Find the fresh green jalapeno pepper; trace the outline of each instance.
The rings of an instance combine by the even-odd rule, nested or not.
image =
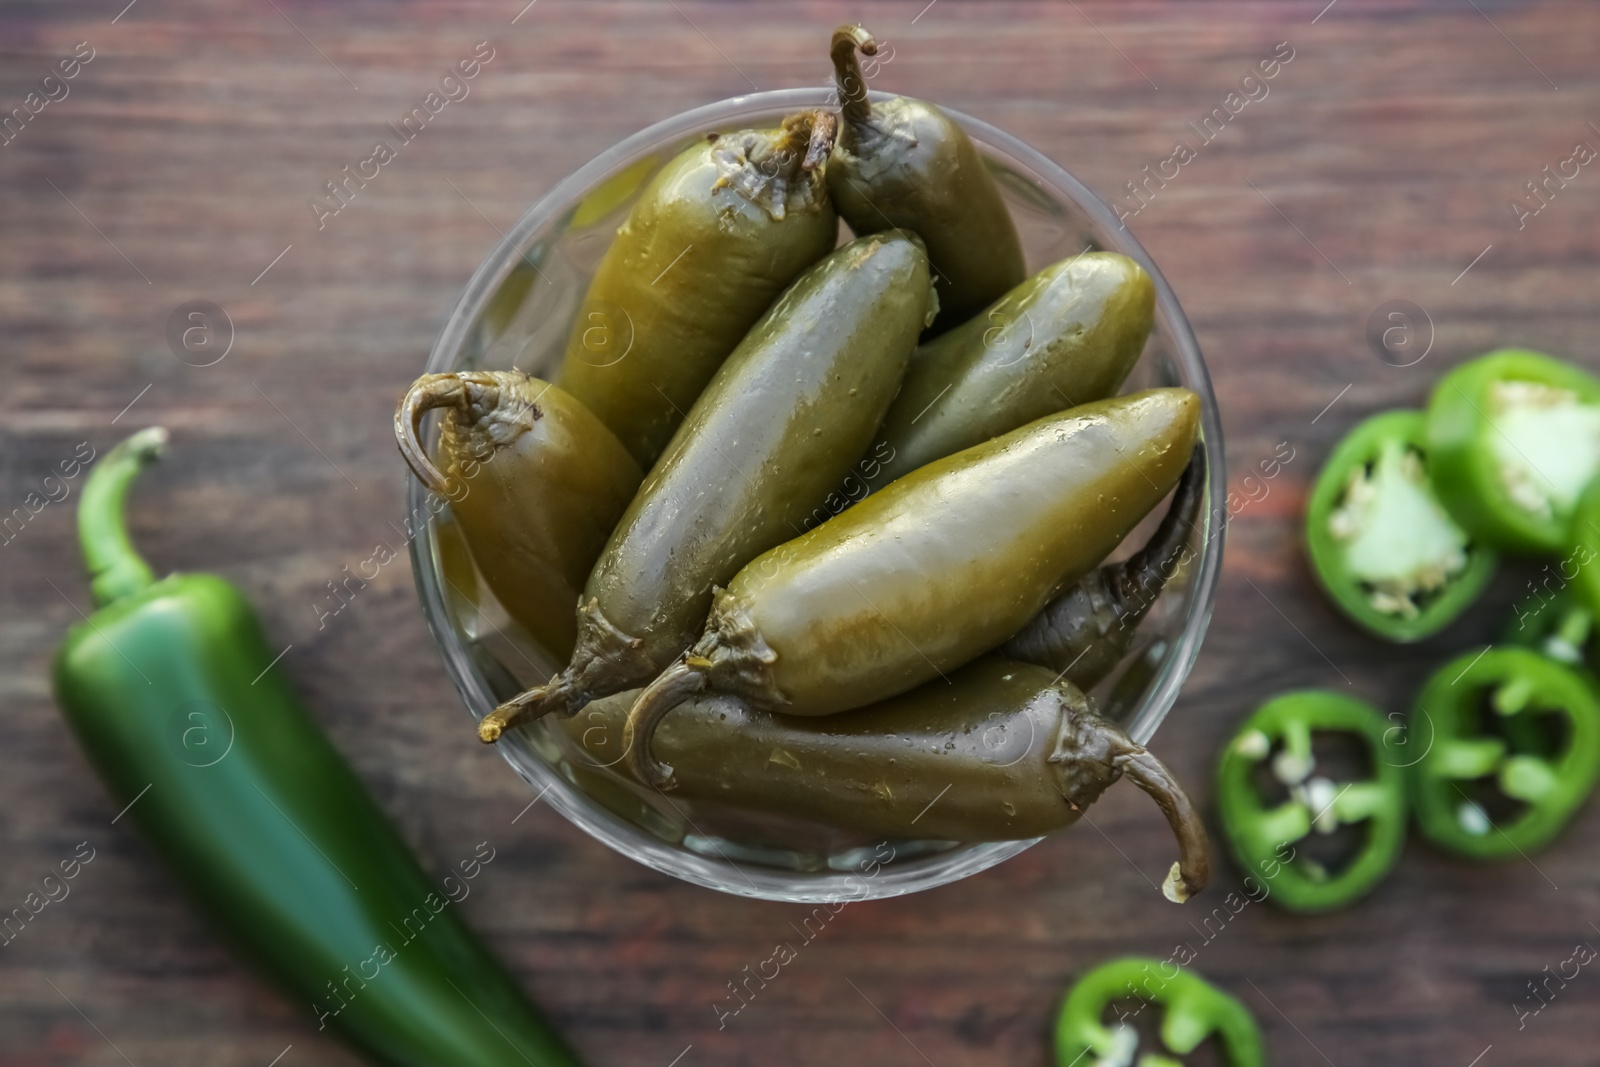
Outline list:
[[[479,722],[480,738],[492,742],[509,726],[555,710],[576,711],[588,699],[647,682],[691,644],[703,626],[715,585],[729,581],[751,558],[788,539],[861,454],[898,388],[933,299],[925,255],[916,237],[893,231],[857,239],[814,266],[784,294],[716,374],[614,530],[584,588],[576,650],[568,667],[551,681],[508,702]]]
[[[1573,571],[1572,584],[1574,598],[1591,612],[1600,612],[1600,479],[1595,479],[1581,497],[1575,511],[1566,553],[1559,565],[1563,574],[1569,568]]]
[[[1454,620],[1479,597],[1497,569],[1497,556],[1482,540],[1466,533],[1440,503],[1429,475],[1437,466],[1426,437],[1427,416],[1417,411],[1389,411],[1363,421],[1336,446],[1314,484],[1306,510],[1306,545],[1318,581],[1343,613],[1374,635],[1396,641],[1414,641],[1434,634]]]
[[[661,727],[655,746],[674,766],[683,798],[769,811],[864,835],[868,839],[926,839],[968,842],[1027,839],[1067,828],[1110,785],[1124,774],[1159,803],[1178,840],[1181,851],[1163,890],[1174,900],[1186,899],[1209,881],[1208,847],[1203,826],[1184,792],[1161,762],[1097,714],[1090,698],[1045,669],[986,656],[935,682],[846,716],[807,720],[753,709],[734,695],[708,694],[690,700]],[[635,693],[599,699],[564,724],[569,736],[596,765],[622,765],[626,717]]]
[[[1051,416],[915,471],[801,537],[753,559],[717,594],[701,639],[643,692],[629,719],[636,739],[628,754],[640,779],[659,785],[671,776],[650,754],[650,737],[661,716],[682,699],[707,687],[737,694],[759,708],[797,715],[824,715],[856,708],[907,691],[1000,645],[1063,589],[1101,562],[1175,483],[1192,450],[1200,411],[1196,395],[1172,387],[1116,398]]]
[[[1427,428],[1429,467],[1438,496],[1464,530],[1493,546],[1513,553],[1560,554],[1569,540],[1574,508],[1585,487],[1600,473],[1600,381],[1578,368],[1531,351],[1506,348],[1478,358],[1453,369],[1440,380],[1429,403]]]
[[[69,632],[53,664],[56,696],[66,719],[115,798],[211,920],[303,1007],[377,1063],[418,1067],[571,1067],[578,1061],[523,996],[512,979],[448,905],[466,885],[452,876],[436,884],[419,868],[393,827],[295,698],[250,606],[232,585],[211,575],[173,575],[158,581],[128,539],[121,508],[133,477],[163,446],[166,431],[153,427],[113,448],[89,474],[78,510],[80,538],[99,611]],[[495,853],[486,841],[459,864],[473,878]]]
[[[1600,642],[1596,641],[1595,613],[1566,591],[1552,595],[1529,598],[1513,606],[1513,615],[1501,637],[1504,644],[1532,649],[1549,658],[1572,667],[1586,670],[1591,679],[1600,663]]]
[[[863,27],[845,25],[834,31],[831,49],[841,107],[841,125],[826,176],[833,203],[857,235],[898,227],[918,232],[926,244],[938,290],[939,312],[934,331],[960,324],[1024,280],[1026,270],[1017,231],[987,165],[963,129],[934,105],[901,96],[870,103],[856,52],[876,53],[876,41]]]
[[[1551,842],[1600,779],[1600,698],[1579,673],[1526,648],[1501,647],[1463,656],[1437,671],[1424,688],[1408,725],[1413,743],[1429,745],[1412,771],[1412,801],[1419,827],[1434,843],[1472,858],[1497,859],[1528,853]]]
[[[1089,689],[1106,677],[1125,656],[1140,623],[1184,560],[1205,493],[1205,447],[1199,445],[1180,479],[1166,514],[1146,544],[1125,560],[1099,567],[1055,599],[1002,646],[1002,653],[1009,658],[1050,668],[1080,688]]]
[[[1306,913],[1326,911],[1349,904],[1367,893],[1391,871],[1403,848],[1407,816],[1405,772],[1401,763],[1389,758],[1391,725],[1372,706],[1334,693],[1310,690],[1283,694],[1267,702],[1251,715],[1224,749],[1217,773],[1217,795],[1222,824],[1235,859],[1250,875],[1269,878],[1273,888],[1271,898],[1288,910]],[[1356,741],[1366,775],[1345,782],[1318,772],[1317,740],[1326,737]],[[1343,827],[1357,828],[1341,843],[1349,853],[1337,867],[1312,854],[1320,836],[1329,839]],[[1262,789],[1263,778],[1271,781],[1270,794]]]
[[[1265,1062],[1262,1040],[1253,1016],[1241,1002],[1170,960],[1128,956],[1102,964],[1082,977],[1069,992],[1060,1010],[1055,1035],[1057,1067],[1088,1067],[1137,1064],[1141,1067],[1175,1067],[1179,1062],[1165,1054],[1188,1055],[1209,1038],[1217,1038],[1229,1067],[1260,1067]],[[1163,1009],[1159,1032],[1165,1053],[1139,1053],[1139,1034],[1129,1022],[1153,1004]],[[1118,1015],[1114,1024],[1108,1024],[1107,1015],[1114,1011]],[[1137,1002],[1136,1008],[1116,1007]]]
[[[590,408],[617,435],[643,469],[649,469],[714,373],[785,287],[836,245],[838,228],[822,174],[837,122],[831,114],[819,112],[787,118],[781,128],[713,135],[681,153],[647,184],[601,261],[574,322],[557,382]]]
[[[882,485],[930,462],[998,436],[1054,412],[1108,397],[1118,389],[1142,352],[1153,324],[1154,286],[1148,274],[1134,261],[1117,253],[1093,252],[1066,259],[1033,275],[984,311],[920,348],[878,436],[886,459],[875,468],[872,483]]]
[[[536,640],[558,658],[570,657],[577,634],[573,608],[595,561],[644,476],[636,463],[607,427],[567,392],[516,371],[477,371],[423,376],[409,390],[396,411],[395,432],[401,453],[422,484],[448,498],[473,558],[498,601]],[[437,466],[421,443],[421,421],[429,410],[444,411]]]

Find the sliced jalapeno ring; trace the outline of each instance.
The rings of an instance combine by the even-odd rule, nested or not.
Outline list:
[[[1437,671],[1427,683],[1412,714],[1411,736],[1431,742],[1412,772],[1412,802],[1421,832],[1442,847],[1473,858],[1495,859],[1527,854],[1551,842],[1600,779],[1600,698],[1580,674],[1527,648],[1501,647],[1463,656]]]
[[[1495,547],[1524,554],[1558,554],[1567,545],[1577,500],[1600,471],[1600,380],[1578,368],[1529,350],[1504,348],[1452,369],[1436,386],[1428,408],[1428,452],[1434,484],[1441,501],[1465,530]]]
[[[1488,546],[1467,534],[1438,500],[1430,483],[1431,454],[1426,441],[1426,416],[1418,411],[1392,411],[1369,418],[1349,433],[1333,451],[1314,484],[1307,508],[1306,543],[1317,579],[1342,612],[1371,633],[1395,641],[1414,641],[1440,631],[1476,600],[1494,574],[1498,558]]]
[[[1600,666],[1600,642],[1596,641],[1596,615],[1568,592],[1550,596],[1535,596],[1513,606],[1513,615],[1502,636],[1504,644],[1533,649],[1550,659],[1590,673]],[[1593,673],[1587,675],[1593,682]]]
[[[1406,822],[1405,774],[1401,762],[1385,756],[1391,725],[1369,704],[1320,690],[1281,694],[1254,712],[1223,751],[1218,771],[1217,796],[1224,832],[1237,862],[1252,876],[1271,881],[1271,899],[1292,912],[1320,912],[1343,906],[1368,893],[1392,868],[1402,851]],[[1360,748],[1365,776],[1343,781],[1318,769],[1318,741],[1352,738]],[[1329,863],[1318,839],[1341,833],[1345,854],[1337,865]],[[1263,779],[1271,784],[1271,796],[1260,787]],[[1330,745],[1321,745],[1325,761]]]
[[[1167,1054],[1187,1055],[1214,1037],[1230,1067],[1260,1067],[1264,1062],[1263,1041],[1252,1014],[1240,1001],[1172,962],[1140,957],[1127,957],[1103,963],[1077,981],[1065,998],[1055,1028],[1057,1067],[1090,1067],[1115,1064],[1154,1067],[1178,1063]],[[1139,1053],[1139,1033],[1131,1023],[1151,1004],[1161,1007],[1159,1035],[1164,1051]],[[1114,1013],[1116,1020],[1108,1025],[1107,1016]]]

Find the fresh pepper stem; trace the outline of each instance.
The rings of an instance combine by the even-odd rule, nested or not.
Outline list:
[[[115,446],[93,467],[84,487],[78,511],[79,540],[89,574],[95,604],[102,607],[134,594],[155,583],[154,573],[132,544],[126,526],[124,509],[127,492],[136,475],[160,456],[170,435],[164,427],[152,427],[139,431]]]
[[[448,496],[448,479],[435,465],[421,442],[421,421],[428,411],[447,406],[460,408],[466,404],[466,395],[459,377],[453,374],[436,374],[420,377],[406,393],[396,410],[395,417],[396,439],[401,453],[419,480],[429,489]]]
[[[623,744],[632,770],[639,780],[658,789],[669,789],[675,786],[671,767],[658,762],[651,751],[654,733],[662,718],[675,707],[707,687],[706,670],[710,665],[709,661],[689,653],[662,672],[639,696],[630,710],[624,730]]]
[[[1131,747],[1115,756],[1112,763],[1126,776],[1155,800],[1165,815],[1179,843],[1179,859],[1162,887],[1167,899],[1181,903],[1204,888],[1210,880],[1209,843],[1203,824],[1185,793],[1162,762],[1142,747],[1131,743]]]
[[[842,25],[833,33],[831,48],[831,56],[835,69],[836,81],[843,119],[847,124],[858,125],[868,121],[870,110],[865,83],[857,52],[871,56],[877,54],[877,45],[871,33],[860,25]]]

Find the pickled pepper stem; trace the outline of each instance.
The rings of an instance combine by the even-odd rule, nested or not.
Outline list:
[[[501,704],[479,721],[477,730],[480,741],[486,744],[497,742],[505,731],[527,722],[535,720],[565,704],[553,698],[559,690],[558,677],[545,685],[530,689]]]
[[[124,506],[128,489],[137,475],[160,456],[170,435],[164,427],[152,427],[139,431],[115,446],[93,467],[85,483],[77,514],[80,545],[90,577],[93,600],[100,608],[132,595],[155,583],[154,573],[132,544],[125,523]]]
[[[1196,444],[1191,460],[1179,480],[1169,509],[1156,530],[1145,544],[1125,561],[1107,568],[1107,590],[1115,598],[1114,611],[1124,627],[1134,625],[1148,610],[1172,574],[1187,544],[1204,492],[1206,457],[1203,444]]]
[[[831,52],[843,119],[848,124],[859,125],[867,121],[871,112],[866,87],[857,52],[870,56],[877,54],[877,45],[871,33],[860,25],[844,25],[836,29],[832,37]]]
[[[710,660],[689,653],[660,674],[638,697],[630,710],[624,729],[623,743],[630,767],[639,780],[658,789],[670,789],[676,784],[672,776],[672,768],[657,761],[651,752],[654,733],[662,718],[675,707],[707,687],[706,671],[711,665]]]
[[[1180,854],[1161,889],[1170,901],[1181,903],[1204,888],[1210,880],[1209,842],[1203,824],[1184,791],[1161,761],[1139,745],[1129,742],[1129,747],[1113,756],[1113,765],[1158,803],[1178,840]]]
[[[394,423],[396,438],[400,452],[419,480],[430,490],[448,496],[448,479],[435,465],[421,442],[421,421],[428,411],[445,406],[464,408],[467,399],[464,386],[456,374],[433,374],[420,377],[407,392],[396,409]]]
[[[830,112],[819,110],[812,113],[812,125],[806,153],[802,165],[802,170],[808,172],[813,171],[824,163],[831,154],[838,130],[838,118]]]

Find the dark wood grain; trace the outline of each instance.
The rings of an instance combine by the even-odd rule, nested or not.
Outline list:
[[[472,743],[399,561],[321,630],[312,605],[342,566],[364,559],[403,509],[388,416],[469,273],[522,210],[563,176],[626,134],[687,107],[751,90],[821,83],[825,31],[859,17],[897,47],[880,85],[953,105],[1011,130],[1113,198],[1284,40],[1296,58],[1131,221],[1191,315],[1219,390],[1234,483],[1284,441],[1296,458],[1233,523],[1216,619],[1195,672],[1155,746],[1209,807],[1213,754],[1242,713],[1288,686],[1333,686],[1402,711],[1431,666],[1492,636],[1529,568],[1509,568],[1472,619],[1413,649],[1382,647],[1341,623],[1312,587],[1297,535],[1305,488],[1334,440],[1363,413],[1421,401],[1443,368],[1498,343],[1529,344],[1596,366],[1598,173],[1588,169],[1520,232],[1506,202],[1580,140],[1600,147],[1599,8],[1577,4],[1336,2],[1269,4],[861,4],[580,3],[512,0],[341,4],[138,0],[72,4],[9,3],[0,14],[0,107],[10,109],[80,40],[96,49],[93,61],[0,155],[0,346],[5,374],[0,511],[10,510],[83,440],[102,451],[129,429],[160,420],[176,432],[170,460],[149,475],[132,507],[137,537],[160,568],[215,569],[246,587],[304,696],[429,862],[449,864],[487,837],[499,855],[463,908],[592,1063],[1046,1065],[1052,1013],[1071,978],[1111,954],[1198,949],[1197,966],[1257,1011],[1277,1063],[1593,1065],[1600,975],[1585,971],[1519,1031],[1526,983],[1600,935],[1600,811],[1591,803],[1556,847],[1526,862],[1471,867],[1412,842],[1392,879],[1357,909],[1309,920],[1250,905],[1209,941],[1197,927],[1240,875],[1226,864],[1208,903],[1175,909],[1153,892],[1171,849],[1159,815],[1131,789],[1112,790],[1087,825],[986,874],[915,898],[850,906],[722,1031],[712,1007],[743,967],[766,958],[802,909],[724,897],[647,872],[538,807],[512,825],[530,795],[495,753]],[[71,890],[0,952],[0,1065],[266,1065],[291,1044],[279,1067],[354,1061],[315,1033],[311,1015],[243,973],[203,928],[89,771],[50,702],[47,663],[57,639],[87,605],[67,502],[49,505],[0,551],[0,850],[0,908],[10,909],[83,840],[98,850]],[[306,202],[483,39],[496,55],[471,86],[319,233]],[[199,297],[225,307],[237,332],[228,358],[203,370],[176,361],[163,335],[172,308]],[[1401,369],[1374,358],[1363,331],[1375,306],[1402,297],[1427,309],[1436,334],[1426,360]]]

